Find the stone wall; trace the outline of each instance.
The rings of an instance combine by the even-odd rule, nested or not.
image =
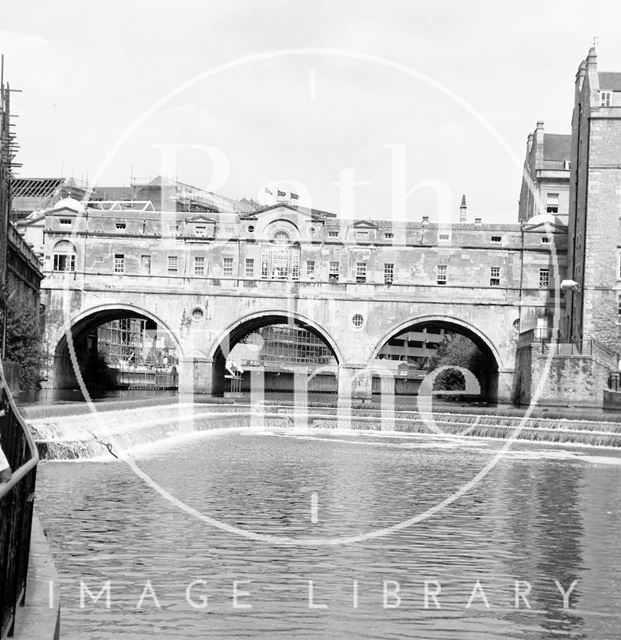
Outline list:
[[[517,355],[514,395],[514,402],[525,405],[535,402],[536,406],[589,406],[602,407],[604,391],[607,385],[610,368],[598,358],[589,354],[579,355],[553,353],[557,345],[547,345],[543,348],[542,344],[534,343],[520,348]]]

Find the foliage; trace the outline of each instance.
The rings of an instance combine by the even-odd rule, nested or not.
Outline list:
[[[445,334],[444,339],[431,362],[429,371],[444,366],[457,366],[470,371],[479,381],[486,365],[485,357],[477,346],[468,338],[460,334]],[[458,371],[453,369],[445,371],[439,374],[434,385],[435,389],[454,390],[464,390],[464,376]],[[460,396],[446,396],[456,401]]]
[[[42,356],[39,333],[39,329],[33,310],[22,305],[10,304],[7,307],[6,345],[5,359],[18,363],[20,367],[19,383],[22,390],[34,390],[39,387]]]

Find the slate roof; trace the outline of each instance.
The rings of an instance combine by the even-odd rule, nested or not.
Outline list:
[[[552,134],[544,133],[544,160],[555,160],[559,161],[570,160],[571,152],[571,135],[567,134]]]
[[[599,72],[598,75],[599,80],[600,90],[604,90],[621,91],[621,72]]]

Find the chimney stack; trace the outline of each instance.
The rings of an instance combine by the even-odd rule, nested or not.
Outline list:
[[[459,218],[459,223],[463,223],[467,222],[467,210],[466,197],[463,193],[460,207]]]

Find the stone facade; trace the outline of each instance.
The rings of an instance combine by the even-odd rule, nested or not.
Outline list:
[[[80,335],[102,322],[133,315],[149,319],[171,332],[181,356],[180,378],[193,390],[221,391],[223,359],[237,341],[250,331],[275,322],[293,321],[317,334],[329,346],[338,363],[340,391],[368,393],[373,375],[395,375],[381,368],[377,355],[386,343],[403,331],[418,331],[427,326],[459,332],[471,338],[489,358],[491,399],[531,401],[542,375],[551,375],[540,396],[550,403],[567,402],[567,393],[587,404],[598,404],[621,345],[621,245],[619,224],[621,202],[621,74],[598,73],[593,49],[577,71],[571,136],[545,133],[541,122],[528,139],[517,224],[469,223],[464,199],[457,223],[437,225],[428,220],[396,224],[388,220],[341,220],[336,215],[283,202],[264,207],[246,199],[238,202],[165,180],[131,188],[109,187],[85,204],[67,198],[20,221],[20,227],[43,261],[47,347],[58,359],[67,359],[66,326]],[[539,352],[537,345],[574,344],[577,352],[551,346]],[[111,193],[128,198],[122,202],[106,200]],[[159,210],[172,201],[172,210]]]
[[[432,322],[466,334],[486,351],[495,374],[491,396],[507,401],[511,399],[518,327],[552,327],[557,279],[564,277],[566,246],[565,228],[540,219],[525,225],[462,223],[442,227],[427,220],[396,225],[388,221],[343,221],[330,214],[283,203],[245,213],[161,212],[127,203],[112,212],[65,199],[42,216],[46,326],[46,341],[49,351],[62,358],[64,326],[83,327],[133,313],[153,320],[171,332],[182,358],[180,377],[197,391],[219,390],[218,358],[243,332],[274,321],[291,319],[313,330],[331,347],[339,364],[339,385],[352,385],[356,379],[365,379],[363,387],[370,387],[362,371],[377,368],[376,356],[389,339],[403,331]],[[32,226],[26,221],[21,226],[27,235]],[[541,270],[550,275],[542,284]],[[376,375],[394,375],[384,370]]]
[[[566,331],[569,338],[575,340],[596,339],[617,352],[621,352],[621,342],[619,305],[621,289],[620,255],[621,239],[621,123],[621,74],[598,73],[595,49],[591,49],[587,58],[580,66],[576,77],[575,104],[572,121],[572,169],[569,224],[569,256],[568,277],[578,283],[577,288],[568,295],[566,313]]]
[[[567,224],[569,207],[570,161],[571,135],[544,133],[544,123],[539,121],[535,130],[528,135],[527,146],[519,204],[518,221],[524,222],[538,215],[546,213],[558,217],[563,224]]]

